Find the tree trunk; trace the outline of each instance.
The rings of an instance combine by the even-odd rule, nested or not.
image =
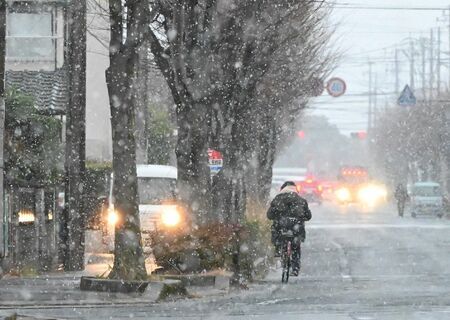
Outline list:
[[[160,40],[151,29],[148,32],[150,47],[156,63],[166,81],[176,105],[177,125],[178,131],[176,153],[177,161],[179,198],[192,215],[194,221],[200,224],[206,223],[211,219],[210,192],[210,171],[208,165],[208,157],[207,152],[209,139],[208,122],[208,114],[209,100],[203,96],[200,100],[192,98],[200,92],[204,94],[205,90],[197,84],[202,79],[193,77],[188,70],[190,66],[186,65],[184,59],[200,58],[200,51],[195,51],[199,48],[192,43],[188,45],[183,43],[183,31],[195,29],[195,23],[184,25],[185,20],[183,16],[183,5],[174,5],[177,18],[173,28],[178,30],[177,41],[172,42],[170,53],[161,45]],[[195,93],[189,91],[189,86],[195,86],[199,91]],[[169,54],[172,59],[167,59]],[[188,15],[192,19],[193,15]]]
[[[128,59],[117,59],[115,62],[111,61],[111,65],[107,71],[106,75],[110,100],[112,133],[113,137],[113,171],[114,175],[113,194],[115,209],[120,217],[115,228],[115,238],[114,261],[113,269],[109,276],[110,278],[130,280],[142,280],[146,278],[146,273],[141,242],[140,226],[137,193],[136,154],[136,146],[134,134],[134,109],[127,89],[130,81],[123,79],[125,74],[129,74],[132,66],[126,64]],[[124,64],[116,63],[120,61]]]
[[[241,272],[241,232],[245,217],[247,197],[247,189],[245,175],[246,171],[245,169],[247,161],[246,143],[244,137],[246,130],[248,130],[248,125],[245,121],[245,117],[241,114],[236,113],[231,126],[231,132],[225,139],[226,142],[223,151],[224,162],[222,171],[218,177],[217,187],[218,198],[214,202],[214,206],[225,218],[225,223],[233,227],[232,246],[232,267],[233,275],[230,281],[231,285],[238,286],[242,283],[243,279]]]
[[[261,130],[259,138],[260,142],[260,152],[258,153],[257,164],[257,168],[258,172],[256,173],[257,181],[257,193],[256,198],[259,203],[264,206],[266,205],[269,199],[270,192],[272,181],[273,166],[275,161],[275,157],[277,149],[277,144],[276,121],[268,115],[266,115],[262,126],[266,130]]]
[[[176,150],[178,174],[178,185],[179,197],[182,203],[190,207],[187,209],[192,212],[196,223],[201,224],[207,223],[210,219],[210,201],[210,174],[207,157],[208,141],[208,131],[205,105],[198,105],[193,108],[178,108],[177,112],[178,120],[178,141]]]
[[[114,266],[108,278],[127,280],[144,280],[147,276],[141,242],[140,224],[139,215],[136,165],[135,112],[136,107],[133,95],[133,84],[136,73],[140,34],[145,16],[138,8],[139,4],[145,6],[145,2],[131,1],[124,3],[120,0],[110,0],[109,4],[111,27],[110,50],[110,66],[106,72],[106,76],[111,113],[111,120],[113,144],[113,171],[114,175],[113,194],[115,209],[119,217],[115,227]],[[126,40],[123,44],[124,29],[123,20],[125,10],[127,13]]]
[[[148,75],[149,71],[146,65],[148,63],[147,58],[147,46],[144,45],[139,48],[138,63],[137,61],[138,66],[134,80],[133,87],[134,91],[133,98],[135,102],[136,110],[136,162],[139,164],[148,164],[148,146],[147,137],[148,107],[149,109],[148,100]]]
[[[86,0],[71,1],[68,7],[67,15],[68,37],[67,46],[66,67],[68,71],[68,81],[69,103],[66,115],[66,143],[65,166],[66,177],[65,182],[65,206],[63,224],[65,239],[65,247],[63,260],[65,270],[84,270],[84,250],[85,204],[83,191],[85,182],[85,123],[86,101]]]

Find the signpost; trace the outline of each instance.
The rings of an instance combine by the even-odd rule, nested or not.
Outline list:
[[[400,106],[406,107],[411,106],[415,106],[417,102],[417,100],[412,90],[409,86],[410,85],[406,85],[397,101],[397,104]]]
[[[327,87],[326,88],[329,95],[333,97],[339,97],[346,93],[346,85],[345,81],[340,78],[336,77],[330,79],[327,83]]]
[[[222,168],[223,164],[223,158],[222,154],[218,151],[212,149],[208,149],[208,160],[211,173],[212,176],[217,174]]]

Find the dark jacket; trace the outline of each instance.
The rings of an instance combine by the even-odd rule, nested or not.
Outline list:
[[[296,218],[300,221],[309,221],[312,217],[307,201],[298,195],[298,193],[289,191],[286,192],[282,191],[272,200],[270,207],[267,212],[267,218],[270,220],[280,220],[281,217],[289,217]]]
[[[299,196],[297,192],[285,189],[277,195],[272,201],[270,207],[267,212],[267,218],[273,221],[272,230],[272,241],[275,245],[279,238],[281,230],[287,228],[294,231],[294,233],[298,235],[301,241],[305,241],[306,233],[304,225],[304,221],[309,221],[312,216],[306,200]],[[297,222],[292,225],[286,226],[284,217],[296,218]],[[290,224],[291,220],[287,223]]]
[[[395,197],[397,201],[403,202],[407,201],[409,197],[406,188],[401,185],[398,185],[395,191],[394,197]]]

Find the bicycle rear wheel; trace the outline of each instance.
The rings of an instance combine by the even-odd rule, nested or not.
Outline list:
[[[282,263],[282,283],[287,283],[289,279],[289,275],[291,266],[291,244],[289,240],[285,246],[283,246]]]

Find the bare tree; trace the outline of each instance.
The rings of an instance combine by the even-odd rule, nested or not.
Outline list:
[[[393,186],[399,183],[414,182],[420,179],[438,181],[444,178],[442,163],[446,163],[446,152],[448,136],[446,132],[446,120],[444,116],[445,105],[436,102],[430,104],[422,103],[414,107],[406,108],[396,106],[386,111],[381,117],[375,130],[375,152],[378,162],[384,171],[388,183]],[[440,181],[445,185],[447,181]]]
[[[330,69],[334,67],[335,53],[328,49],[329,42],[332,31],[326,27],[326,20],[330,10],[321,7],[321,3],[303,5],[300,10],[292,4],[302,2],[296,1],[287,7],[280,19],[284,19],[283,27],[279,27],[281,35],[274,35],[270,41],[277,47],[270,57],[266,57],[268,69],[260,79],[256,88],[255,98],[250,102],[251,116],[247,121],[252,129],[247,136],[247,143],[246,150],[248,150],[247,172],[246,176],[249,193],[248,197],[262,204],[266,203],[270,187],[272,175],[272,168],[277,151],[282,147],[286,136],[290,136],[295,123],[301,115],[301,111],[307,107],[309,98],[315,94],[315,86],[320,84]]]
[[[173,2],[155,1],[153,7],[158,13],[152,23],[149,34],[155,61],[164,75],[177,105],[178,137],[177,157],[181,192],[190,192],[182,198],[189,203],[199,203],[203,211],[208,211],[207,200],[203,199],[209,180],[206,168],[206,148],[209,144],[224,154],[224,166],[215,186],[214,210],[208,210],[239,229],[244,215],[247,195],[247,182],[245,176],[254,147],[255,137],[261,138],[257,144],[267,148],[260,162],[267,162],[263,167],[263,171],[270,171],[282,125],[286,119],[293,121],[292,113],[303,107],[310,92],[304,88],[297,93],[293,92],[301,86],[305,87],[312,78],[322,76],[323,68],[319,67],[324,47],[321,41],[326,41],[320,24],[324,16],[319,10],[321,3],[302,0],[278,1],[225,1],[206,0]],[[266,81],[268,90],[274,85],[273,95],[280,97],[268,106],[258,97]],[[239,235],[237,230],[234,238],[235,252],[239,252]],[[239,258],[237,253],[234,257],[235,274],[239,273]],[[290,109],[285,104],[294,106],[292,96],[299,98],[300,103]],[[287,63],[288,59],[300,59],[298,65]],[[269,138],[259,135],[265,130],[270,131]],[[288,70],[287,81],[282,81]],[[277,81],[286,87],[277,87]],[[269,117],[274,117],[276,122],[271,121]]]
[[[138,64],[138,52],[146,25],[146,21],[149,17],[145,1],[131,0],[124,2],[120,0],[109,0],[110,29],[110,65],[106,72],[107,85],[109,94],[111,113],[111,120],[113,140],[113,163],[114,183],[113,192],[115,208],[119,215],[119,220],[116,225],[115,232],[114,266],[109,278],[132,280],[142,280],[146,278],[146,274],[141,239],[137,192],[136,159],[135,126],[135,100],[133,96],[133,86]]]
[[[204,221],[209,210],[209,169],[207,165],[207,158],[208,138],[207,134],[208,96],[210,92],[206,77],[209,66],[208,50],[206,50],[208,39],[205,32],[212,21],[206,12],[210,12],[209,1],[202,1],[205,6],[203,10],[195,10],[202,6],[193,2],[185,1],[173,2],[159,1],[152,5],[158,13],[152,24],[148,29],[152,52],[156,63],[164,76],[172,94],[176,107],[176,114],[178,126],[178,141],[176,150],[178,173],[178,184],[179,196],[184,204],[189,204],[189,208],[200,223]]]

